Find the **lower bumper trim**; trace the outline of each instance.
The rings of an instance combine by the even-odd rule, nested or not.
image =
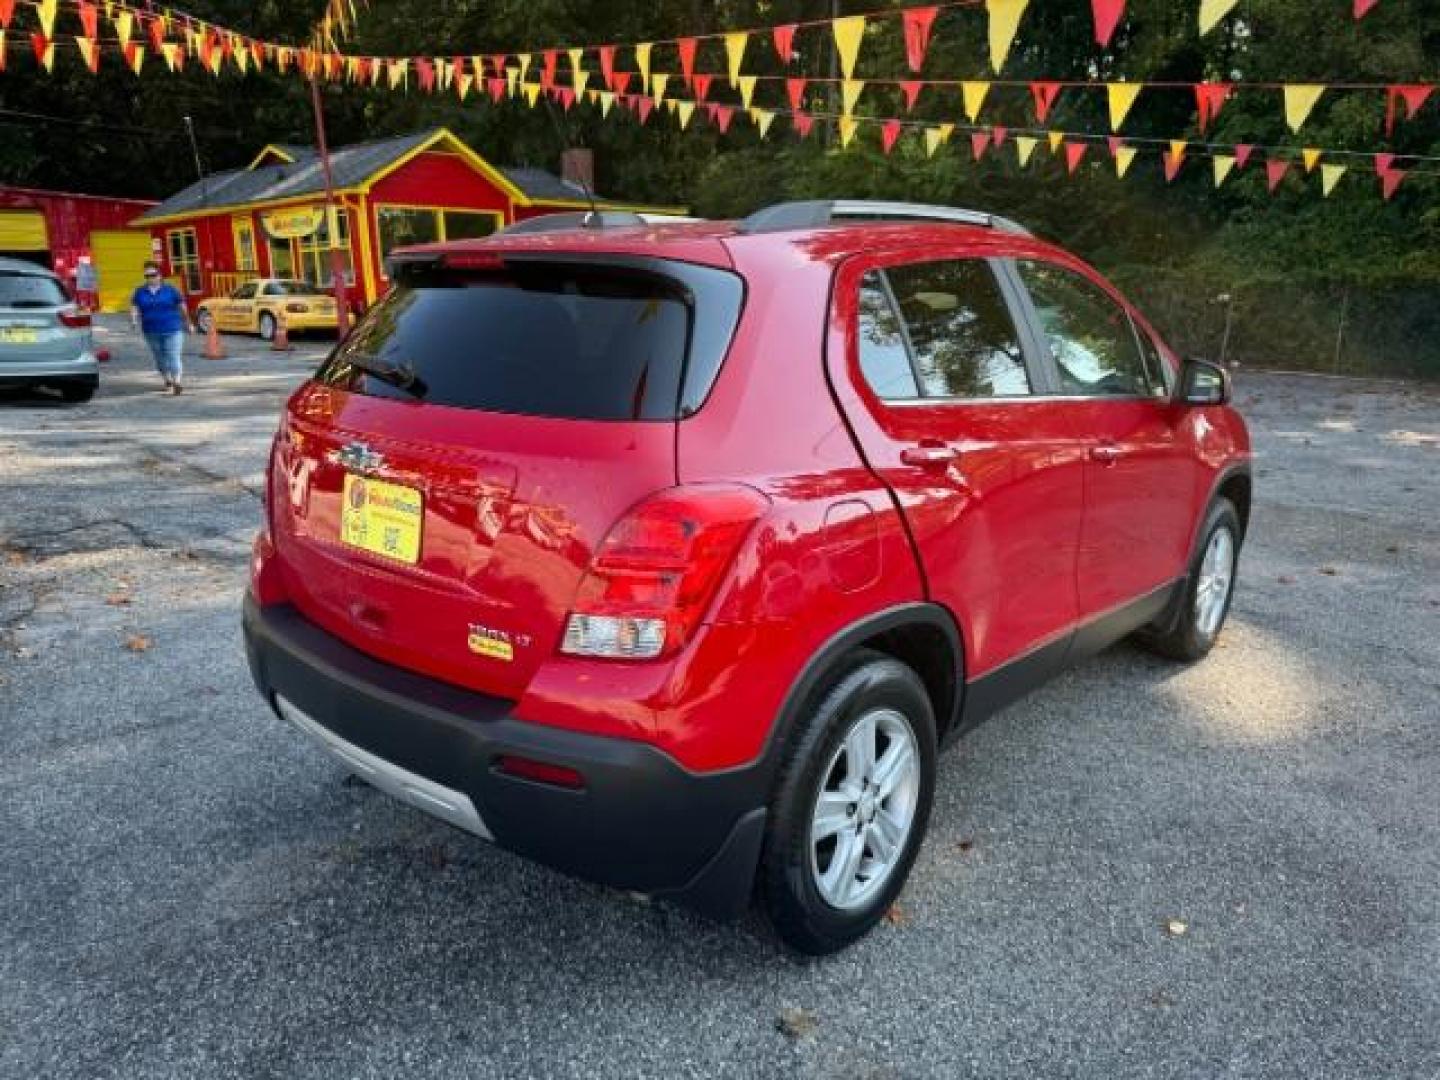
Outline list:
[[[277,710],[282,717],[311,738],[350,771],[386,794],[493,843],[494,838],[468,796],[375,755],[344,739],[320,724],[284,697],[276,694],[274,701]]]

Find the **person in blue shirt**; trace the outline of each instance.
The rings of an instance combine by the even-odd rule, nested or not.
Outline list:
[[[167,390],[174,395],[181,394],[183,371],[182,358],[184,335],[195,331],[182,295],[172,284],[164,282],[157,262],[146,262],[144,269],[144,282],[132,295],[131,325],[141,330],[151,351],[157,370],[164,380]]]

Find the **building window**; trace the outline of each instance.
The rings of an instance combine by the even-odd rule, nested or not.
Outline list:
[[[254,231],[252,222],[247,217],[237,217],[232,219],[236,264],[236,270],[242,274],[255,274],[257,267]]]
[[[196,294],[201,293],[203,287],[196,233],[193,228],[168,231],[167,236],[169,258],[172,274],[180,279],[185,293]]]
[[[268,238],[268,243],[270,258],[270,273],[272,277],[292,280],[295,276],[295,262],[292,241],[287,239]]]
[[[394,249],[415,244],[429,243],[441,239],[439,216],[435,210],[393,207],[378,207],[377,218],[382,260],[388,257]]]
[[[479,239],[494,234],[503,224],[503,216],[500,212],[390,206],[379,206],[376,211],[382,266],[393,250],[406,246],[449,240]]]
[[[302,278],[312,284],[329,287],[333,285],[331,262],[329,230],[329,215],[327,214],[316,231],[298,241]],[[350,247],[349,213],[345,210],[336,210],[334,217],[337,224],[336,246],[340,256],[345,284],[354,284],[353,262]]]

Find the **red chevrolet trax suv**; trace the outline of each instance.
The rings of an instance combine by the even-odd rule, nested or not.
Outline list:
[[[827,201],[778,205],[739,223],[578,227],[411,248],[392,258],[393,287],[289,402],[274,443],[243,628],[253,678],[272,707],[376,787],[505,848],[588,879],[735,915],[755,897],[786,944],[806,953],[830,953],[868,932],[900,893],[928,825],[940,746],[1066,666],[1129,635],[1180,661],[1205,657],[1226,619],[1251,502],[1250,443],[1222,368],[1178,360],[1135,309],[1087,265],[1004,220],[963,210]]]

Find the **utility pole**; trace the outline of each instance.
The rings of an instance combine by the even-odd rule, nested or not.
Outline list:
[[[317,143],[325,189],[326,211],[326,227],[332,274],[332,284],[337,306],[337,334],[342,338],[347,334],[350,324],[347,295],[343,266],[338,241],[338,210],[336,204],[331,163],[329,155],[320,93],[317,80],[312,73],[309,81],[316,129]],[[365,227],[365,222],[359,222],[360,227]]]
[[[194,131],[192,118],[185,114],[183,121],[201,189],[201,206],[208,210],[209,204],[208,179],[204,171]],[[205,250],[211,253],[212,259],[215,251],[211,216],[207,214],[203,218],[206,237]],[[200,272],[202,292],[206,287],[204,277],[204,260],[199,250],[196,251],[197,268]],[[182,280],[182,290],[188,293],[187,283]],[[172,254],[166,251],[167,258]]]

